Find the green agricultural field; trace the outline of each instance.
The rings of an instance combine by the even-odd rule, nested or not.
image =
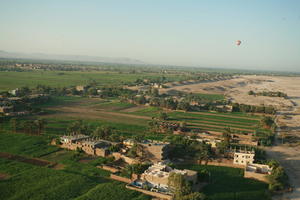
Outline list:
[[[193,112],[171,111],[166,111],[170,121],[179,122],[186,122],[189,127],[194,128],[200,128],[204,130],[220,131],[224,131],[225,128],[231,128],[234,130],[245,132],[253,132],[260,127],[260,122],[261,118],[260,116],[250,115],[243,113],[231,113],[205,112],[206,111],[200,112]],[[162,108],[152,107],[147,107],[139,109],[133,112],[126,112],[129,114],[151,117],[158,117],[160,112],[162,112]]]
[[[0,158],[0,172],[9,175],[9,178],[5,180],[0,180],[0,199],[7,199],[38,200],[43,199],[47,200],[68,199],[94,199],[113,200],[117,199],[128,200],[134,199],[139,200],[145,200],[150,198],[140,193],[128,190],[125,188],[125,184],[115,182],[108,179],[99,177],[96,179],[91,178],[83,173],[79,173],[76,171],[70,171],[69,169],[57,170],[41,167],[34,166],[32,165]],[[112,196],[107,194],[114,194]],[[95,173],[93,176],[97,176]]]
[[[266,200],[270,199],[269,195],[267,191],[268,189],[268,185],[262,182],[251,179],[247,179],[243,177],[243,170],[241,169],[225,167],[214,166],[196,165],[184,165],[179,168],[185,168],[193,170],[200,171],[205,169],[211,173],[210,183],[203,188],[203,193],[207,195],[209,200]]]
[[[126,199],[135,200],[150,200],[151,198],[134,191],[126,189],[124,184],[114,181],[113,182],[100,184],[95,187],[85,194],[75,199],[76,200],[100,200],[98,199],[105,200],[128,200]],[[112,187],[114,190],[114,192],[112,192]]]
[[[129,103],[123,102],[118,101],[120,100],[114,100],[112,101],[100,102],[95,105],[94,108],[99,109],[101,109],[111,111],[118,111],[134,107],[137,105]]]
[[[0,152],[5,152],[14,154],[27,156],[32,157],[38,157],[57,151],[59,148],[55,146],[51,146],[49,145],[50,141],[46,136],[31,136],[19,133],[20,134],[6,133],[2,133],[4,132],[0,133]]]
[[[0,133],[0,152],[8,152],[13,154],[22,155],[30,157],[36,157],[58,163],[62,166],[62,169],[56,170],[51,168],[41,167],[17,161],[8,160],[0,157],[0,173],[7,175],[8,179],[0,180],[0,199],[72,199],[77,198],[82,199],[97,198],[110,200],[119,199],[129,200],[134,199],[149,199],[148,197],[137,192],[130,191],[125,188],[125,184],[114,182],[107,178],[110,173],[101,169],[95,167],[98,165],[107,161],[105,158],[98,158],[86,163],[77,161],[86,156],[85,154],[76,155],[76,151],[60,150],[57,147],[48,145],[48,139],[43,136],[36,136],[26,135],[19,133],[18,134]],[[97,185],[102,185],[101,188],[106,188],[104,193]],[[107,196],[107,193],[115,195],[113,197]],[[95,197],[94,191],[97,195]]]
[[[38,71],[22,72],[0,72],[0,91],[8,90],[24,86],[33,87],[37,86],[38,84],[50,86],[55,87],[65,87],[79,85],[84,85],[89,83],[92,81],[96,81],[99,86],[108,85],[120,85],[126,83],[130,83],[135,81],[139,78],[157,78],[162,76],[161,74],[157,73],[122,73],[102,71],[74,71],[70,72],[52,71],[46,71],[36,70]],[[163,76],[168,77],[170,81],[180,79],[174,74],[164,74]]]
[[[9,179],[0,181],[0,199],[24,199],[22,200],[30,199],[34,199],[38,200],[43,199],[55,200],[58,199],[71,199],[81,195],[87,192],[92,188],[96,186],[97,183],[84,176],[51,169],[47,168],[34,166],[32,165],[4,159],[0,159],[0,173],[5,173],[10,175]]]

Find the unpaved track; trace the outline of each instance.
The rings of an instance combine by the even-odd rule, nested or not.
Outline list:
[[[286,126],[285,130],[278,128],[277,133],[278,139],[286,130],[289,135],[300,136],[300,78],[298,77],[288,78],[290,77],[273,77],[273,86],[271,82],[269,83],[271,88],[281,88],[290,98],[293,102],[293,107],[289,109],[284,108],[283,110],[276,113],[276,122],[278,126]],[[281,140],[276,140],[276,145],[272,147],[266,148],[267,155],[278,160],[285,169],[290,179],[290,183],[295,190],[291,193],[287,193],[281,196],[274,197],[274,199],[279,200],[300,200],[300,146],[291,147],[286,144],[281,144]],[[284,116],[285,115],[291,116],[289,119],[285,119]]]
[[[278,160],[282,166],[283,166],[287,173],[289,177],[290,182],[294,189],[295,190],[291,193],[287,193],[282,196],[275,197],[274,199],[279,200],[300,200],[300,149],[298,148],[293,147],[289,147],[282,145],[276,145],[278,146],[271,147],[266,149],[267,155]]]
[[[140,124],[142,119],[143,120],[151,120],[151,117],[144,116],[140,116],[129,114],[123,113],[111,112],[87,107],[83,107],[71,105],[69,106],[65,106],[52,108],[53,110],[57,110],[60,112],[53,114],[48,115],[44,116],[47,118],[52,117],[62,117],[64,116],[73,118],[90,119],[100,119],[108,121],[119,122],[121,121],[126,123],[127,122],[133,124],[134,124],[134,120],[130,120],[130,119],[141,120],[136,122],[135,124]]]

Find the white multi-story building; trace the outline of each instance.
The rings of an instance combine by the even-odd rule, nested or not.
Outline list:
[[[234,152],[234,159],[233,163],[236,164],[241,165],[245,165],[245,166],[249,164],[253,164],[255,155],[255,152],[253,151],[237,151],[239,152]]]

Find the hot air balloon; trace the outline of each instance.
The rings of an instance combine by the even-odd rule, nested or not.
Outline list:
[[[240,46],[241,42],[240,40],[237,40],[236,43],[237,46]]]

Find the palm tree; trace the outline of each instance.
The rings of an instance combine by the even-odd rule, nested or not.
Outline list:
[[[47,123],[45,119],[37,119],[39,120],[35,120],[34,122],[37,127],[37,133],[39,136],[42,132],[46,124]]]
[[[92,133],[91,136],[94,138],[100,137],[101,139],[102,133],[101,127],[97,127]]]
[[[11,118],[10,121],[12,131],[15,133],[17,132],[17,119],[15,118]]]
[[[108,137],[114,133],[114,132],[113,128],[110,126],[102,126],[102,129],[101,127],[103,138],[108,139],[106,138],[110,138]]]

